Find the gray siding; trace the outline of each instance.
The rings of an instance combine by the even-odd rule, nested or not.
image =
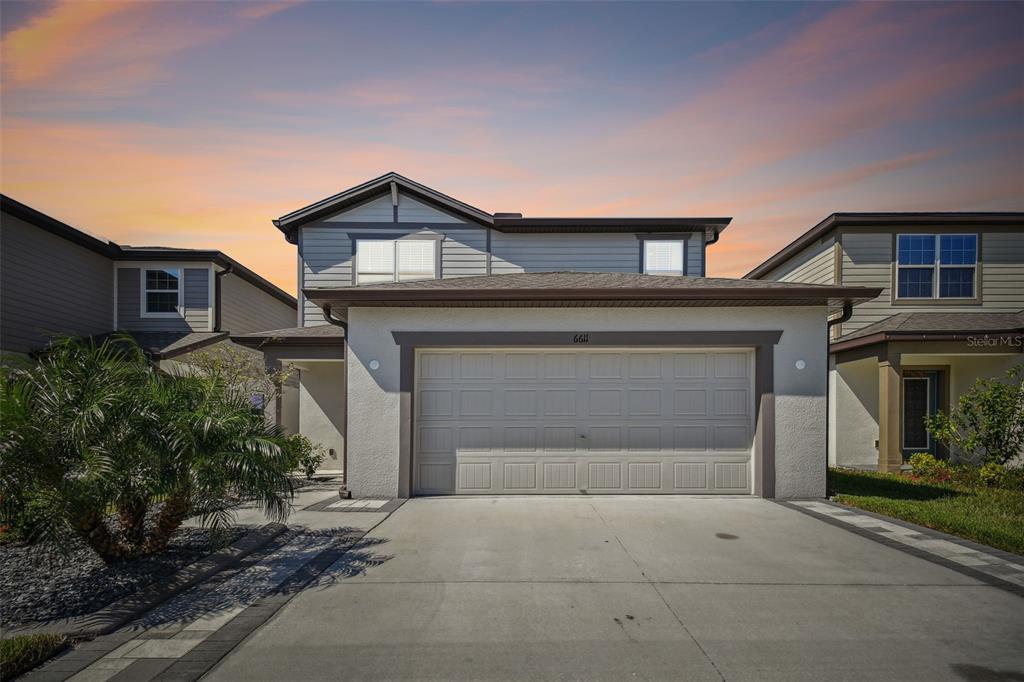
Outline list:
[[[843,333],[847,333],[900,312],[967,312],[974,310],[992,312],[1014,312],[1024,309],[1024,232],[981,232],[980,287],[982,301],[980,305],[960,304],[892,305],[893,231],[873,233],[845,233],[841,235],[842,257],[842,285],[881,287],[883,291],[878,298],[855,307],[853,317],[842,326]],[[968,227],[963,232],[973,232]]]
[[[378,233],[383,236],[424,234],[440,235],[441,278],[487,274],[487,228],[455,224],[451,228],[434,226],[428,229],[411,224],[379,224],[375,226],[345,227],[315,223],[301,229],[299,249],[302,260],[302,280],[300,288],[334,288],[351,286],[353,281],[352,260],[353,235]],[[305,325],[313,326],[326,323],[319,308],[309,301],[303,301]]]
[[[392,223],[394,218],[392,201],[389,194],[359,204],[347,210],[329,217],[324,222],[383,222]]]
[[[117,272],[117,290],[118,328],[127,331],[210,331],[209,268],[184,268],[184,315],[176,317],[141,317],[141,276],[139,267],[118,267]],[[174,267],[174,263],[165,263],[166,267]]]
[[[816,284],[835,284],[835,237],[830,237],[822,241],[806,248],[761,278],[767,280],[791,282],[802,282]]]
[[[4,214],[0,228],[0,351],[23,353],[44,346],[49,335],[55,333],[82,335],[98,334],[111,331],[113,326],[113,265],[110,259],[9,215]]]
[[[440,274],[441,278],[558,270],[638,273],[641,266],[642,242],[635,233],[605,234],[506,234],[470,223],[404,194],[399,195],[396,223],[391,197],[387,194],[306,225],[300,229],[298,241],[300,262],[300,301],[303,323],[310,326],[326,324],[319,308],[302,297],[301,288],[339,288],[353,285],[353,235],[375,233],[382,236],[426,234],[440,236]],[[686,274],[693,276],[704,276],[704,232],[680,234],[687,242]],[[488,264],[488,232],[490,236],[490,268]]]
[[[277,298],[256,287],[234,274],[221,276],[221,316],[222,330],[237,334],[252,333],[276,329],[288,328],[294,326],[296,313],[295,309]]]
[[[510,234],[494,232],[492,236],[492,274],[501,274],[530,272],[563,271],[639,272],[641,242],[634,233],[604,234]]]
[[[634,233],[594,234],[510,234],[494,232],[492,236],[492,274],[556,271],[638,272],[641,266],[642,240]],[[702,233],[679,235],[686,242],[686,274],[690,276],[704,276],[703,255],[704,241]]]

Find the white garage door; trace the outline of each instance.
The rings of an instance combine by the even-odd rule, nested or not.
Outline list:
[[[750,493],[753,428],[753,352],[749,350],[486,350],[420,350],[416,363],[414,491],[420,494],[713,493]]]

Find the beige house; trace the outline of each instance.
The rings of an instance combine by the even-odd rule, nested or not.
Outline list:
[[[300,430],[335,453],[327,467],[343,466],[353,496],[385,498],[449,494],[720,494],[787,498],[825,495],[827,317],[879,295],[879,288],[705,277],[706,258],[731,220],[723,217],[614,218],[529,218],[517,213],[488,213],[393,172],[285,215],[274,222],[299,253],[299,303],[297,327],[233,336],[234,341],[262,350],[269,361],[288,364],[300,370]]]
[[[1024,361],[1024,214],[1018,213],[834,213],[746,275],[747,279],[881,288],[881,295],[832,319],[829,341],[828,436],[829,463],[834,465],[890,471],[900,468],[911,454],[922,451],[952,457],[932,440],[924,424],[925,416],[949,409],[980,377],[1001,377],[1010,368]]]

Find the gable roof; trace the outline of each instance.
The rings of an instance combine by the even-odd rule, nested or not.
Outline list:
[[[1024,212],[843,212],[830,215],[747,273],[743,278],[756,279],[762,277],[817,240],[826,236],[835,229],[843,227],[965,226],[1011,226],[1024,224]]]
[[[114,260],[123,261],[145,260],[150,261],[176,261],[185,260],[210,261],[238,276],[245,281],[292,307],[297,308],[296,298],[221,251],[215,250],[153,246],[139,247],[118,244],[112,241],[94,236],[60,221],[5,195],[0,194],[0,210],[64,239]]]
[[[703,230],[710,235],[720,233],[732,220],[728,217],[701,217],[627,218],[605,217],[581,218],[546,217],[526,218],[517,213],[501,213],[491,214],[439,192],[394,172],[389,172],[372,180],[316,202],[280,217],[272,222],[285,234],[287,241],[294,243],[296,230],[303,225],[391,192],[392,187],[469,221],[502,232],[546,233],[583,232],[670,232]]]
[[[304,295],[318,305],[329,304],[339,312],[350,306],[470,306],[474,307],[610,305],[617,306],[667,306],[826,305],[839,309],[846,303],[860,303],[879,296],[879,288],[833,286],[737,279],[596,272],[541,272],[425,280],[353,286],[333,289],[304,289]]]
[[[284,232],[289,241],[293,241],[292,235],[297,227],[378,196],[390,193],[392,184],[409,194],[473,222],[489,226],[493,224],[493,217],[482,210],[448,196],[392,171],[361,184],[315,202],[272,221],[274,225]]]

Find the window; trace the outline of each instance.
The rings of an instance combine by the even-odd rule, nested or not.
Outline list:
[[[655,275],[684,275],[685,250],[684,240],[668,240],[646,239],[644,243],[644,273]]]
[[[383,240],[356,240],[357,284],[363,284],[437,278],[437,240],[415,239]]]
[[[143,314],[150,316],[175,316],[180,314],[181,306],[182,283],[181,270],[177,268],[143,269]]]
[[[977,235],[940,235],[915,234],[897,236],[897,299],[975,298],[977,255]]]

